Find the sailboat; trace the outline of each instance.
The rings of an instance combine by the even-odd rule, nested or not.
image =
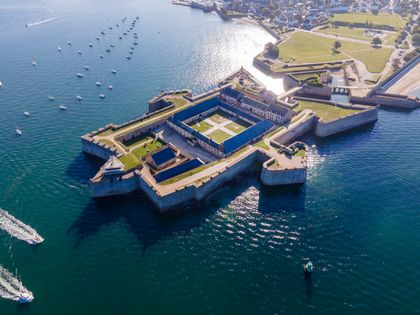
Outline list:
[[[17,126],[16,124],[15,134],[18,135],[22,135],[22,132]]]

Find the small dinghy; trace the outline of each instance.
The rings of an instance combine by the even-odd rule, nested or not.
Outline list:
[[[303,265],[305,275],[309,275],[312,274],[312,273],[314,269],[313,263],[310,260],[308,263],[304,264],[304,267]]]

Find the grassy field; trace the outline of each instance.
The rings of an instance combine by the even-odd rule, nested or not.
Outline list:
[[[336,28],[332,27],[327,27],[329,28],[321,29],[317,30],[317,32],[328,34],[336,35],[346,37],[362,40],[370,41],[371,37],[364,35],[364,29],[359,28],[339,27]]]
[[[169,100],[173,102],[173,103],[176,108],[178,107],[185,106],[183,105],[187,104],[187,100],[183,99],[185,98],[177,97],[172,97],[167,99],[169,99]]]
[[[401,28],[406,24],[403,18],[396,14],[382,13],[375,15],[371,13],[363,13],[359,12],[357,13],[349,13],[335,14],[331,21],[336,21],[352,23],[364,23],[367,21],[375,25],[390,25],[397,29]]]
[[[201,133],[202,133],[212,128],[213,126],[205,121],[204,120],[189,126],[191,127]]]
[[[225,126],[225,128],[232,131],[236,133],[239,133],[245,130],[252,125],[242,120],[235,120],[237,121],[233,121]]]
[[[125,146],[129,148],[133,147],[142,143],[153,139],[152,135],[148,133],[147,133],[140,135],[122,143]]]
[[[298,113],[305,109],[309,109],[316,113],[317,116],[321,118],[325,121],[330,121],[350,115],[355,113],[357,111],[349,109],[345,109],[332,105],[322,103],[307,101],[299,101],[299,105],[292,110]]]
[[[231,135],[227,133],[222,130],[219,129],[215,131],[208,135],[206,136],[212,139],[216,142],[219,143],[223,142],[229,138],[231,137]]]
[[[114,143],[112,141],[105,139],[100,139],[99,142],[103,143],[111,147],[115,147]]]
[[[364,62],[369,72],[381,72],[385,66],[387,60],[392,52],[393,48],[373,48],[370,44],[356,43],[348,41],[340,40],[341,46],[338,53],[334,53],[332,49],[335,39],[324,37],[314,34],[302,32],[296,32],[291,35],[289,39],[279,44],[280,56],[280,60],[286,63],[301,63],[322,62],[344,60],[354,58]]]
[[[164,145],[164,143],[157,139],[157,140],[149,142],[133,150],[132,153],[135,157],[139,159],[144,156],[158,149]]]
[[[140,163],[138,159],[134,156],[131,154],[127,154],[118,159],[122,162],[125,170],[129,170],[134,168],[140,165]]]
[[[220,124],[224,122],[228,119],[231,119],[230,115],[229,115],[223,111],[219,110],[218,110],[210,116],[207,118],[217,123],[218,124]]]

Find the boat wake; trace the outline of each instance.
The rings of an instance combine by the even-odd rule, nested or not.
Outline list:
[[[6,211],[0,208],[0,228],[8,233],[12,236],[18,239],[25,241],[30,244],[39,244],[45,240],[36,232],[36,230],[17,219],[10,214]]]
[[[22,303],[26,303],[32,301],[33,297],[32,292],[25,288],[19,280],[11,273],[1,266],[0,267],[0,297],[8,299]]]
[[[24,26],[26,27],[31,27],[40,25],[44,24],[57,20],[58,18],[54,17],[56,18],[43,19],[40,21],[29,23]]]

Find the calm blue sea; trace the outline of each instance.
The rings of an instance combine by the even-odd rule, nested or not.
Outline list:
[[[43,315],[68,314],[415,314],[420,314],[420,137],[420,111],[404,112],[381,110],[376,124],[328,139],[304,138],[311,146],[308,182],[302,187],[269,189],[261,186],[256,176],[239,178],[184,214],[160,217],[143,194],[94,202],[90,197],[88,182],[102,163],[81,153],[80,135],[111,122],[121,123],[146,111],[148,99],[163,89],[192,88],[196,93],[206,90],[243,64],[250,69],[253,57],[272,38],[260,29],[238,22],[224,22],[217,15],[170,4],[167,0],[10,1],[0,0],[0,81],[4,82],[0,94],[0,206],[35,227],[46,241],[35,249],[0,232],[0,264],[17,274],[27,288],[34,292],[35,300],[29,305],[22,306],[0,298],[0,315],[29,314]],[[119,36],[135,16],[141,17],[136,27],[140,41],[130,61],[125,58],[133,41],[132,33],[119,40]],[[311,279],[304,279],[301,266],[308,258],[314,262],[316,270]],[[55,17],[56,21],[27,28],[26,24]],[[282,90],[280,83],[269,81],[273,89]],[[15,135],[16,125],[24,132],[21,138]],[[110,53],[104,51],[111,44],[116,44]],[[55,95],[55,102],[48,101],[47,95]],[[78,79],[75,72],[85,73],[84,78]],[[75,95],[81,95],[84,101],[76,102]],[[58,110],[60,104],[67,106],[67,111]],[[113,84],[114,91],[107,91],[108,84]],[[97,79],[103,83],[102,88],[95,85]],[[101,92],[107,95],[102,101],[98,96]],[[24,118],[23,111],[29,111],[31,115]],[[114,76],[109,69],[115,69],[119,72]],[[88,73],[82,65],[91,66]],[[35,58],[37,67],[30,65]]]

